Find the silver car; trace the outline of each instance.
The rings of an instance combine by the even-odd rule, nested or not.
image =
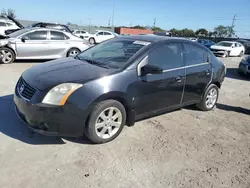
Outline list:
[[[90,47],[89,42],[74,35],[70,33],[54,29],[42,28],[28,28],[24,29],[14,32],[7,36],[9,38],[1,39],[0,42],[0,54],[2,54],[2,62],[6,64],[11,63],[16,59],[54,59],[63,57],[74,56],[81,52]]]

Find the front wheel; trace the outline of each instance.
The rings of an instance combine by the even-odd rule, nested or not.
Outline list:
[[[121,132],[125,124],[126,120],[126,111],[123,105],[119,102],[115,100],[107,100],[99,103],[93,108],[92,113],[91,113],[86,126],[85,129],[85,134],[92,142],[97,144],[104,143],[108,142],[116,138]]]
[[[219,94],[219,90],[217,86],[213,84],[211,84],[206,90],[200,103],[198,104],[197,105],[198,108],[204,111],[208,111],[212,110],[215,106],[217,102]]]
[[[74,57],[80,53],[81,51],[79,49],[75,48],[71,48],[67,53],[67,57]]]
[[[90,44],[92,45],[96,43],[96,42],[94,38],[90,38],[89,41]]]
[[[11,49],[4,47],[2,48],[0,48],[0,58],[2,59],[0,59],[3,64],[10,64],[14,62],[15,58],[15,54]]]

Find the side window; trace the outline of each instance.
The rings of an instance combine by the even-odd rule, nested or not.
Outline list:
[[[81,34],[85,34],[86,32],[85,31],[81,31]]]
[[[104,35],[110,35],[112,34],[108,32],[104,32]]]
[[[46,40],[47,36],[47,31],[34,31],[36,32],[32,32],[25,35],[25,38],[26,36],[28,40]]]
[[[99,32],[98,35],[104,35],[104,32]]]
[[[14,25],[10,23],[6,23],[7,26],[12,26]]]
[[[241,47],[242,45],[240,43],[236,43],[236,47]]]
[[[155,65],[160,67],[164,70],[178,68],[185,66],[182,60],[182,47],[181,43],[168,43],[170,44],[165,44],[160,47],[159,47],[152,52],[148,55],[148,60],[149,64]]]
[[[80,31],[76,31],[75,33],[78,34],[80,34]]]
[[[56,31],[50,31],[51,36],[50,37],[51,40],[66,40],[70,38],[64,34],[64,33]]]
[[[5,26],[7,25],[3,22],[0,22],[0,26]]]
[[[204,57],[204,53],[203,49],[195,45],[184,43],[185,52],[186,66],[199,64],[204,63],[206,62]]]

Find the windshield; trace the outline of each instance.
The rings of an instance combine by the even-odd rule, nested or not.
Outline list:
[[[83,52],[77,56],[78,59],[83,60],[91,61],[98,65],[99,64],[104,65],[109,68],[119,69],[124,67],[128,60],[137,52],[144,46],[150,44],[147,42],[138,41],[130,40],[110,40],[95,46]]]
[[[215,45],[217,46],[222,46],[227,47],[231,47],[233,43],[227,42],[220,42]]]
[[[30,30],[28,29],[22,29],[17,31],[16,31],[8,35],[10,38],[15,38],[27,32],[28,31]]]

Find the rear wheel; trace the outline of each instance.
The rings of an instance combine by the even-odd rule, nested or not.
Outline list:
[[[219,90],[217,86],[213,84],[211,84],[206,90],[202,99],[200,103],[198,104],[197,105],[198,108],[204,111],[208,111],[213,109],[215,106],[217,102],[219,94]]]
[[[245,54],[244,53],[242,50],[239,55],[239,57],[241,57]]]
[[[99,103],[94,107],[92,113],[91,113],[85,129],[85,133],[88,138],[94,143],[100,144],[101,143],[105,143],[110,141],[114,139],[119,135],[123,128],[125,124],[126,120],[126,112],[124,106],[119,102],[115,100],[107,100]]]
[[[0,48],[0,58],[2,59],[0,59],[3,64],[9,64],[14,62],[15,58],[15,53],[13,52],[14,51],[8,48],[4,47],[2,48]]]
[[[94,38],[90,38],[89,41],[90,44],[92,45],[96,43],[96,42]]]
[[[75,48],[71,48],[67,53],[67,57],[74,57],[80,53],[81,51],[79,49]]]

